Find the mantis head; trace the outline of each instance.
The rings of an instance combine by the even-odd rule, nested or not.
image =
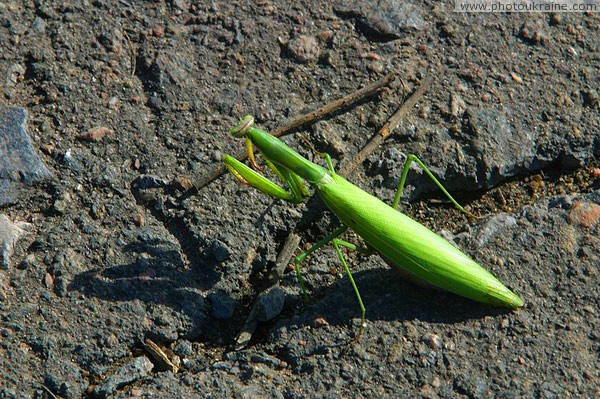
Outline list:
[[[245,115],[245,116],[241,118],[237,125],[236,125],[230,130],[230,134],[237,138],[240,138],[245,136],[247,131],[254,125],[254,117],[250,115]]]

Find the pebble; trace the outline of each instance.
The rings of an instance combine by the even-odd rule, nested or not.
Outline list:
[[[381,62],[377,61],[371,61],[367,63],[367,69],[372,72],[379,74],[383,72],[384,70],[384,66]]]
[[[233,362],[237,362],[241,364],[247,364],[252,363],[259,364],[263,364],[273,369],[279,369],[286,366],[286,363],[277,358],[266,353],[261,351],[249,350],[240,350],[242,351],[231,352],[224,355],[224,360]]]
[[[186,340],[180,340],[178,341],[177,341],[173,348],[173,352],[179,356],[182,357],[187,357],[191,356],[194,352],[193,348],[193,344],[190,341]]]
[[[165,187],[168,183],[166,180],[154,175],[143,174],[139,176],[137,182],[140,189],[144,189],[157,188]]]
[[[598,222],[600,218],[600,205],[594,203],[579,201],[574,204],[569,214],[568,219],[569,223],[581,226],[590,229],[594,227]]]
[[[330,325],[328,321],[325,318],[321,317],[317,317],[317,318],[313,320],[312,325],[317,328],[326,327]]]
[[[214,363],[210,366],[211,371],[212,370],[221,370],[229,372],[232,368],[233,366],[232,362],[226,361],[218,361]]]
[[[453,93],[451,96],[450,101],[450,114],[453,116],[458,117],[462,115],[463,115],[467,108],[467,106],[465,102],[461,96],[457,93]]]
[[[532,44],[536,44],[540,43],[543,39],[544,35],[543,34],[542,28],[544,24],[542,20],[538,19],[530,20],[524,23],[521,27],[519,31],[519,37],[524,40]]]
[[[120,101],[118,97],[111,97],[108,102],[107,105],[109,109],[116,110],[119,108]]]
[[[600,97],[597,91],[589,88],[581,91],[581,95],[583,100],[583,104],[588,107],[591,108],[598,108],[600,105]]]
[[[568,253],[574,254],[579,249],[578,240],[578,235],[576,230],[573,225],[565,225],[559,229],[556,235],[557,241],[562,249],[564,249]]]
[[[487,222],[478,235],[477,240],[477,245],[479,248],[484,246],[493,238],[515,227],[517,223],[517,221],[514,217],[504,213],[500,213],[502,214],[495,215]]]
[[[208,299],[211,305],[212,309],[212,314],[214,318],[221,319],[227,319],[231,318],[237,305],[237,301],[230,296],[226,293],[222,291],[215,291],[208,295]]]
[[[187,0],[172,0],[171,5],[172,3],[172,7],[178,10],[185,11],[186,9],[187,11],[190,6],[190,2]]]
[[[287,44],[287,48],[291,56],[301,63],[306,63],[315,62],[319,59],[320,51],[316,37],[305,35],[301,35],[289,40]]]
[[[67,168],[72,170],[78,172],[82,170],[82,166],[80,161],[74,156],[71,149],[69,147],[64,153],[59,156],[59,160],[60,159],[62,164]]]
[[[326,121],[319,121],[312,126],[313,134],[312,138],[317,149],[328,153],[333,156],[339,156],[345,153],[345,144],[339,136],[337,130],[332,127],[331,124]]]
[[[114,134],[114,130],[106,127],[95,127],[88,130],[88,131],[77,136],[77,139],[84,141],[93,142],[98,142],[102,140],[105,136]]]
[[[186,191],[192,188],[193,187],[193,183],[187,178],[182,176],[177,176],[171,181],[171,185],[175,188],[181,191]]]
[[[154,27],[152,30],[152,34],[157,37],[161,37],[164,36],[164,28],[160,27]]]
[[[54,286],[54,279],[50,273],[46,273],[44,277],[44,284],[48,290],[53,290]]]
[[[63,359],[57,356],[49,355],[51,357],[46,360],[44,365],[48,370],[44,380],[44,385],[57,395],[56,397],[67,399],[75,399],[85,397],[84,393],[89,384],[85,379],[83,370],[75,363],[71,361]]]
[[[187,331],[180,331],[179,336],[191,340],[196,338],[200,335],[201,329],[206,324],[203,322],[207,317],[205,300],[203,291],[196,289],[189,288],[189,289],[180,291],[179,296],[180,296],[181,310],[195,322],[187,328]]]
[[[520,84],[524,81],[523,80],[520,76],[513,72],[511,72],[510,75],[513,80],[514,81],[519,84]]]
[[[32,224],[25,222],[12,222],[5,214],[0,214],[0,252],[1,258],[0,269],[6,269],[10,268],[10,257],[12,256],[16,242],[22,237],[27,234],[27,230]]]
[[[56,213],[58,215],[64,215],[67,211],[68,210],[71,203],[72,202],[70,193],[66,192],[63,192],[56,198],[52,206],[52,212]]]
[[[26,128],[27,112],[24,108],[0,106],[0,206],[6,205],[17,202],[27,191],[22,189],[24,185],[29,185],[49,180],[54,177],[39,157],[35,150]]]
[[[426,26],[424,15],[424,10],[420,7],[408,2],[389,0],[378,1],[376,7],[371,6],[368,2],[355,1],[341,2],[338,5],[338,12],[345,14],[356,15],[360,21],[360,29],[368,33],[368,35],[378,41],[386,41],[400,39],[405,37],[407,32],[423,30]]]
[[[555,13],[557,14],[552,14],[550,21],[551,25],[560,25],[562,22],[562,17],[560,13]]]
[[[507,112],[489,108],[479,109],[470,109],[466,111],[470,126],[474,134],[472,144],[475,158],[477,162],[476,179],[485,188],[493,187],[505,179],[516,175],[529,168],[535,157],[535,145],[534,138],[524,129],[512,129],[509,121]]]
[[[262,292],[257,299],[257,307],[256,320],[263,322],[271,320],[280,314],[283,309],[285,299],[285,295],[283,291],[280,287],[274,286]]]
[[[139,227],[143,226],[145,223],[145,219],[143,215],[139,213],[138,213],[134,215],[133,220],[134,224]]]
[[[108,377],[99,385],[95,388],[93,392],[96,397],[104,398],[112,394],[117,390],[138,380],[144,377],[150,373],[153,367],[153,364],[147,356],[141,356],[130,361],[116,370],[113,374]]]
[[[231,256],[231,252],[227,245],[219,240],[213,240],[209,249],[212,254],[217,262],[222,262],[226,260]]]
[[[36,267],[36,259],[35,254],[28,254],[18,266],[18,268],[22,270],[33,269]]]
[[[395,147],[390,147],[385,150],[384,155],[373,159],[373,172],[376,173],[381,174],[383,178],[383,185],[388,188],[392,189],[396,188],[402,172],[403,166],[407,158],[406,154],[405,154]],[[411,172],[416,171],[414,163],[411,166]]]
[[[420,392],[420,397],[426,399],[434,399],[438,397],[435,389],[432,385],[426,384],[421,387],[419,394]]]
[[[240,388],[236,395],[241,399],[259,399],[264,398],[268,396],[265,392],[260,386],[253,385],[244,386]]]
[[[8,68],[6,82],[7,86],[13,86],[23,80],[26,72],[26,70],[24,66],[18,63],[14,63]]]
[[[9,280],[8,276],[5,275],[4,272],[0,271],[0,303],[7,300],[9,296],[8,294],[10,289],[9,284]]]
[[[426,334],[425,334],[421,337],[421,341],[428,345],[431,349],[436,350],[438,350],[442,348],[442,341],[438,334],[428,333]]]

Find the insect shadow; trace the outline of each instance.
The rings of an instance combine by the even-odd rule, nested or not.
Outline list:
[[[183,260],[174,243],[167,240],[156,239],[134,242],[125,246],[124,251],[138,258],[130,263],[124,263],[97,269],[78,274],[73,278],[68,286],[68,291],[78,291],[88,296],[116,303],[124,303],[138,300],[146,304],[153,304],[166,306],[187,316],[193,325],[188,327],[188,338],[194,338],[207,317],[204,297],[205,283],[199,270],[195,267],[185,268]],[[209,254],[202,258],[205,263],[216,262]],[[212,270],[217,268],[204,265],[207,269]]]
[[[427,286],[420,285],[409,280],[395,269],[377,268],[353,273],[354,279],[361,292],[366,308],[366,321],[373,321],[377,320],[392,321],[419,320],[438,323],[454,323],[474,319],[510,313],[510,309],[495,307],[470,300],[451,293]],[[341,278],[318,294],[318,298],[309,299],[310,304],[306,314],[301,317],[306,323],[312,323],[316,318],[323,317],[329,324],[338,325],[347,325],[353,319],[360,318],[360,311],[352,288],[347,278]]]

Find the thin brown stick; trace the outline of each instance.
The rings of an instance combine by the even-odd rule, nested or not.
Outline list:
[[[381,79],[363,88],[343,97],[307,114],[295,118],[286,125],[274,130],[271,134],[276,137],[286,134],[306,124],[315,122],[327,115],[336,111],[344,108],[365,98],[377,93],[384,87],[390,84],[393,80],[396,74],[395,71],[385,76]]]
[[[288,236],[282,248],[277,257],[275,265],[270,274],[268,279],[273,283],[269,287],[260,293],[256,298],[252,308],[241,331],[238,334],[236,338],[236,350],[240,350],[247,346],[250,341],[258,323],[256,319],[256,316],[258,312],[258,305],[260,301],[260,296],[265,294],[272,286],[276,285],[283,276],[284,272],[300,242],[300,236],[292,232]]]
[[[268,278],[274,283],[278,281],[283,277],[285,270],[294,254],[294,253],[301,241],[301,237],[293,232],[288,235],[288,236],[283,246],[276,259],[275,267],[272,270]]]
[[[424,79],[419,87],[415,91],[398,109],[389,119],[379,131],[371,139],[363,149],[351,159],[349,163],[340,168],[339,174],[345,177],[351,173],[372,153],[383,143],[386,138],[390,136],[393,131],[399,126],[400,122],[408,112],[408,111],[412,109],[417,102],[424,94],[432,84],[433,80],[431,75]]]
[[[278,137],[287,134],[296,129],[304,125],[318,121],[325,116],[359,101],[375,94],[392,82],[396,74],[390,73],[379,80],[363,88],[330,103],[316,110],[292,119],[287,125],[278,128],[271,132],[273,136]],[[196,190],[200,190],[222,175],[226,171],[226,167],[221,163],[216,166],[206,175],[195,182],[194,187]],[[234,157],[241,161],[247,158],[247,151],[241,151]]]
[[[57,399],[57,397],[49,388],[44,385],[40,385],[44,391],[45,391],[52,397],[50,398]]]

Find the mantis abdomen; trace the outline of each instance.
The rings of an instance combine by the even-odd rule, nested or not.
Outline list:
[[[390,264],[432,285],[480,302],[514,308],[522,306],[524,302],[490,273],[446,240],[432,231],[346,180],[342,176],[329,174],[317,185],[317,190],[325,203],[341,220],[347,226],[356,232]]]

